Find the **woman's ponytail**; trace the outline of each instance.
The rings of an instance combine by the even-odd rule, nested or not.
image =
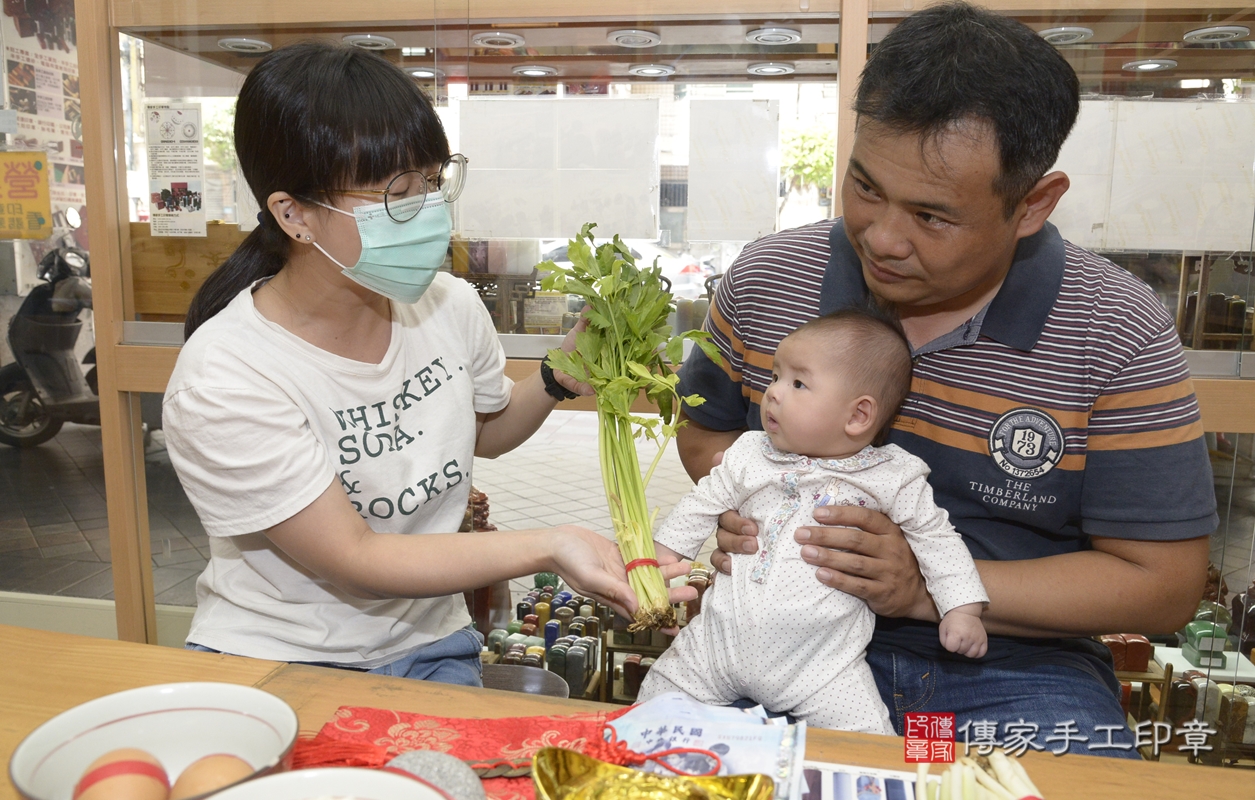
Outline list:
[[[267,210],[259,215],[263,222],[250,233],[226,261],[213,272],[200,287],[190,304],[185,321],[185,341],[190,338],[197,328],[225,308],[240,292],[258,280],[276,275],[287,261],[288,239]]]

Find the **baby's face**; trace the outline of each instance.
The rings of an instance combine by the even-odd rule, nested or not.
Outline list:
[[[831,344],[827,337],[811,335],[788,336],[777,349],[774,360],[772,381],[764,395],[760,411],[763,428],[778,449],[811,457],[834,458],[853,455],[863,446],[852,441],[844,430],[856,398],[868,393],[850,385],[829,351]]]

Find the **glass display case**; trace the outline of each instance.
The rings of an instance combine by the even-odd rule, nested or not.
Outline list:
[[[95,286],[102,413],[119,636],[156,641],[140,393],[163,392],[182,340],[182,319],[195,290],[256,223],[256,206],[241,178],[230,143],[234,96],[256,58],[288,43],[317,38],[371,49],[404,68],[434,101],[455,151],[469,157],[468,185],[454,210],[454,238],[444,268],[473,285],[490,311],[516,376],[525,375],[575,321],[579,308],[540,287],[542,262],[566,259],[566,240],[592,221],[599,236],[622,235],[640,261],[658,262],[678,299],[677,328],[701,326],[713,287],[746,243],[766,234],[841,214],[838,191],[855,127],[849,100],[868,51],[917,7],[909,0],[681,0],[674,3],[464,0],[348,4],[319,0],[94,0],[78,4],[77,29],[82,99],[82,133]],[[1213,561],[1234,595],[1250,584],[1255,521],[1255,403],[1254,288],[1255,180],[1255,9],[1181,0],[1068,3],[984,2],[1038,30],[1076,68],[1083,94],[1080,120],[1058,161],[1073,185],[1051,219],[1068,239],[1104,255],[1148,282],[1175,320],[1194,374],[1213,459],[1222,524],[1213,537]],[[162,109],[193,117],[200,163],[183,177],[154,177],[151,126]],[[186,212],[193,236],[154,224],[154,213]],[[1236,683],[1238,657],[1208,671],[1221,682]]]

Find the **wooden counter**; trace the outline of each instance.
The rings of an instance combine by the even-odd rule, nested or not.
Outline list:
[[[595,703],[474,689],[301,666],[0,626],[0,754],[5,764],[21,739],[45,720],[70,707],[102,695],[149,684],[193,680],[221,681],[260,687],[285,700],[297,711],[302,730],[318,730],[340,705],[370,706],[436,715],[481,718],[550,714],[611,708]],[[1249,770],[1143,762],[1083,756],[1061,758],[1029,752],[1023,763],[1048,800],[1106,800],[1113,797],[1154,798],[1250,798],[1255,780]],[[901,738],[814,730],[808,731],[808,759],[905,770]],[[7,777],[0,786],[0,800],[17,797]]]

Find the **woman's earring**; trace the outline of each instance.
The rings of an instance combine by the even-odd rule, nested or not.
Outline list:
[[[298,239],[299,241],[300,237],[300,234],[298,233],[299,234],[294,234],[294,237]]]
[[[306,240],[309,241],[311,240],[311,236],[307,234],[305,237]]]
[[[284,216],[285,218],[289,218],[290,216],[290,214],[289,213],[285,213]]]

